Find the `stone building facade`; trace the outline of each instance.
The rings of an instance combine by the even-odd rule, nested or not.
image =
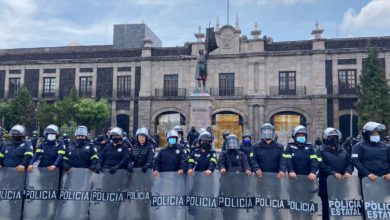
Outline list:
[[[353,116],[353,135],[357,133],[357,119],[354,104],[357,100],[356,89],[367,52],[367,44],[378,48],[384,79],[390,80],[390,37],[379,37],[332,39],[321,39],[322,30],[317,27],[313,32],[314,40],[283,42],[273,42],[270,38],[260,37],[260,31],[255,29],[250,40],[242,34],[237,23],[235,27],[227,25],[215,28],[216,38],[219,48],[211,53],[208,60],[208,73],[207,88],[209,88],[211,104],[211,124],[218,139],[222,130],[229,130],[239,135],[243,132],[250,132],[257,141],[260,125],[266,122],[272,122],[276,127],[281,142],[287,142],[291,130],[295,125],[303,124],[308,127],[310,140],[320,137],[323,130],[329,126],[340,128],[345,136],[351,135],[349,127],[351,112]],[[112,106],[111,124],[120,126],[131,134],[140,126],[148,126],[152,133],[157,132],[162,133],[174,125],[181,125],[187,132],[191,125],[191,103],[198,98],[191,95],[197,84],[195,78],[198,51],[205,48],[204,34],[196,33],[197,42],[187,43],[181,47],[152,47],[152,39],[145,39],[143,48],[116,48],[111,45],[20,49],[12,49],[0,50],[0,99],[5,100],[12,98],[21,84],[26,85],[35,99],[57,100],[67,95],[74,85],[78,90],[80,95],[96,98],[107,98]],[[219,139],[216,146],[220,145]]]

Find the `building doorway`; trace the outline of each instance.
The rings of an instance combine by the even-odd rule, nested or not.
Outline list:
[[[294,128],[298,125],[301,125],[306,126],[306,118],[302,115],[298,113],[294,112],[279,112],[281,113],[274,114],[271,118],[271,124],[275,125],[275,130],[278,137],[278,142],[279,142],[284,145],[291,141],[291,133]]]
[[[185,116],[177,112],[168,111],[170,112],[164,112],[159,115],[156,117],[155,126],[155,130],[159,137],[159,147],[167,146],[166,133],[167,131],[172,130],[175,126],[179,126],[178,125],[182,127],[184,131],[185,136],[186,134],[186,121]]]
[[[219,148],[220,150],[224,141],[222,135],[223,131],[227,130],[230,134],[234,134],[239,138],[240,142],[242,138],[243,125],[243,121],[242,116],[236,113],[226,111],[228,112],[221,112],[217,113],[212,116],[212,120],[214,140],[214,148],[218,150]]]

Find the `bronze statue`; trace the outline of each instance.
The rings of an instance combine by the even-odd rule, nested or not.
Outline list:
[[[200,50],[199,51],[199,55],[197,58],[197,65],[195,78],[198,82],[198,88],[201,89],[203,83],[203,90],[206,90],[206,82],[208,74],[207,69],[207,59],[203,49],[202,49]]]

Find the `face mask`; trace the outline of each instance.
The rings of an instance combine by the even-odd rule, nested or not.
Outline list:
[[[297,142],[302,144],[306,142],[306,137],[302,136],[298,136],[300,137],[296,137],[296,140]]]
[[[47,137],[48,142],[49,141],[53,141],[56,140],[56,135],[54,134],[48,134]]]
[[[14,142],[17,143],[21,143],[23,140],[23,136],[14,136],[12,137]]]
[[[123,139],[116,137],[115,138],[111,138],[114,143],[118,143]]]
[[[251,142],[251,140],[250,139],[246,139],[242,142],[244,142],[244,144],[250,144]]]
[[[370,142],[377,143],[380,141],[380,136],[378,135],[372,135],[374,136],[370,136]]]
[[[193,128],[193,129],[190,130],[193,132],[197,131]]]
[[[326,139],[326,144],[330,146],[334,147],[338,145],[338,139],[334,138],[330,138],[332,139]]]
[[[76,139],[76,142],[78,146],[81,146],[86,144],[88,142],[86,140],[82,139]]]
[[[201,142],[200,147],[206,150],[211,148],[210,144],[206,143],[202,143]]]
[[[168,138],[168,141],[169,145],[175,145],[177,142],[176,138]]]

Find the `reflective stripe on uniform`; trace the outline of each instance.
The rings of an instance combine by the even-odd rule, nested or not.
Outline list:
[[[321,157],[317,157],[317,161],[320,162],[322,162],[322,158]]]
[[[100,158],[96,155],[93,155],[91,158],[91,160],[95,159],[98,160]]]
[[[31,152],[25,152],[24,155],[28,155],[32,157],[33,157],[33,153]]]
[[[60,154],[64,155],[65,153],[65,151],[64,150],[60,150],[56,153],[59,154]]]
[[[1,152],[0,154],[0,158],[3,158],[4,156]]]
[[[283,158],[292,158],[292,155],[290,154],[283,154],[283,156],[282,154]]]
[[[352,154],[352,156],[350,157],[354,158],[358,158],[358,154]]]
[[[64,156],[63,159],[65,160],[69,160],[69,158]]]
[[[217,159],[213,157],[213,158],[210,159],[210,161],[215,163],[216,165],[217,163]]]
[[[317,159],[318,158],[317,155],[313,154],[311,156],[310,154],[310,159]]]
[[[254,153],[252,151],[249,155],[249,157],[253,157],[254,155]]]
[[[195,163],[195,160],[191,158],[188,160],[188,163]]]
[[[36,153],[41,153],[42,151],[42,149],[36,149]]]

